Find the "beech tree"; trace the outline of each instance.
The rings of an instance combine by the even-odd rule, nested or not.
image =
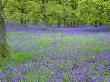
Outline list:
[[[0,57],[1,55],[4,59],[4,57],[8,57],[10,53],[9,46],[8,46],[6,34],[5,23],[3,15],[3,10],[7,1],[7,0],[3,2],[4,1],[0,0]]]

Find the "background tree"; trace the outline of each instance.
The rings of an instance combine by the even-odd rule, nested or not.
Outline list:
[[[8,21],[15,22],[23,24],[27,23],[28,24],[39,24],[37,23],[48,25],[46,26],[54,25],[58,25],[60,27],[61,25],[66,26],[72,25],[70,26],[79,25],[110,25],[110,15],[109,17],[110,9],[110,1],[108,0],[9,0],[7,5],[6,6],[4,10],[5,10],[5,20]]]

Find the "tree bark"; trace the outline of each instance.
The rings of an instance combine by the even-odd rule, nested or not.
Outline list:
[[[41,8],[42,18],[43,24],[46,24],[46,1],[44,0],[42,0]]]
[[[9,47],[7,41],[6,33],[5,24],[3,16],[3,9],[2,4],[2,0],[0,0],[0,57],[1,55],[4,59],[4,57],[8,57],[10,53]]]
[[[58,18],[58,27],[62,26],[61,25],[60,15]]]

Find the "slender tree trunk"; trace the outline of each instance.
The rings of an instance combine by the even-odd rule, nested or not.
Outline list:
[[[95,27],[99,26],[97,24],[97,20],[95,20]]]
[[[41,9],[42,14],[42,18],[43,24],[46,24],[47,23],[46,14],[46,0],[42,0]]]
[[[24,23],[23,19],[24,9],[23,8],[19,9],[21,10],[21,15],[22,13],[20,20],[20,24],[23,25]]]
[[[66,18],[64,18],[64,27],[66,27]]]
[[[62,26],[61,25],[61,21],[59,16],[58,21],[58,27]]]
[[[73,26],[73,24],[74,23],[70,22],[70,26]]]
[[[7,42],[6,31],[4,21],[3,14],[2,1],[3,0],[0,0],[0,56],[4,57],[2,58],[9,56],[9,51],[10,53],[9,47]]]

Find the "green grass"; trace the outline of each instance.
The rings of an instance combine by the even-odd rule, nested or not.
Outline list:
[[[31,53],[24,51],[20,52],[12,52],[11,56],[12,57],[8,58],[3,59],[1,56],[0,59],[1,57],[0,62],[0,67],[3,67],[8,65],[12,65],[15,64],[13,65],[22,64],[28,62],[32,60],[36,59],[37,55],[35,52],[31,52]]]
[[[15,52],[12,54],[12,58],[15,60],[17,61],[15,62],[21,62],[21,63],[29,61],[35,59],[37,55],[35,52],[29,52],[31,53],[24,51],[20,52]]]

